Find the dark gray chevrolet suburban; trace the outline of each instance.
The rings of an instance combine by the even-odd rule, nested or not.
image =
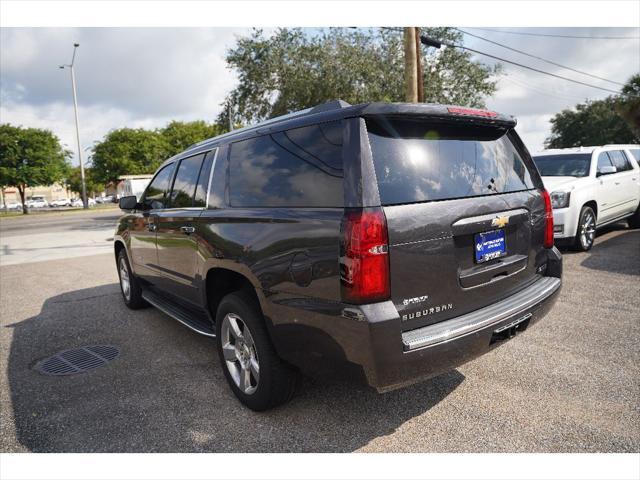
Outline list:
[[[119,205],[127,213],[120,219],[115,236],[115,254],[124,302],[133,310],[151,304],[200,334],[215,337],[221,364],[233,392],[249,408],[262,411],[291,399],[299,373],[351,372],[382,392],[437,375],[473,359],[534,324],[553,306],[561,288],[562,258],[554,246],[551,202],[530,155],[514,130],[515,119],[489,111],[441,105],[372,103],[356,105],[335,101],[206,140],[163,163],[141,197],[123,197]]]

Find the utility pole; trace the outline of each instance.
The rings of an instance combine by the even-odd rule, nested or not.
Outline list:
[[[404,27],[404,43],[405,65],[405,91],[406,101],[410,103],[414,103],[418,102],[417,75],[417,66],[416,59],[417,55],[416,44],[416,29],[413,27]]]
[[[75,75],[74,70],[74,64],[76,51],[79,46],[79,43],[74,43],[74,49],[71,64],[66,64],[59,67],[61,69],[68,67],[71,72],[72,87],[73,95],[75,118],[78,153],[81,177],[83,209],[88,209],[88,202],[86,192],[86,185],[84,167],[79,131],[79,123],[77,99]]]
[[[229,132],[231,132],[233,129],[233,125],[231,108],[231,104],[229,103],[227,107],[228,113]]]
[[[422,65],[421,45],[420,36],[420,27],[414,27],[415,29],[416,60],[416,67],[417,73],[416,77],[417,87],[417,101],[423,104],[425,100],[424,91],[424,73]]]

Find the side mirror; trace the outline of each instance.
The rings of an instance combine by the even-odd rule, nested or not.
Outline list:
[[[617,168],[614,166],[604,166],[599,168],[597,172],[597,176],[612,174],[617,172]]]
[[[119,208],[123,210],[132,210],[136,209],[139,205],[138,201],[136,196],[124,196],[126,197],[121,197],[119,200]]]

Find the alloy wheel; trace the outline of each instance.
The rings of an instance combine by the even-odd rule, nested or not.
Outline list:
[[[229,312],[224,318],[221,327],[221,336],[222,350],[226,366],[236,386],[244,393],[250,395],[256,391],[258,386],[260,374],[260,369],[259,362],[253,338],[249,329],[245,322],[237,315]]]
[[[119,269],[120,277],[120,282],[123,294],[126,300],[130,300],[131,290],[131,286],[128,269],[125,259],[121,256]]]
[[[595,235],[595,218],[593,214],[590,210],[587,210],[584,215],[580,227],[580,240],[583,248],[587,249],[591,247],[593,243]]]

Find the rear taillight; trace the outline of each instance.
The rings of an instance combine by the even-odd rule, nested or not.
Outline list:
[[[464,115],[469,115],[476,116],[493,118],[498,116],[498,112],[476,109],[472,108],[458,107],[448,107],[447,111],[451,114]]]
[[[545,211],[545,226],[543,246],[546,248],[552,248],[554,245],[554,235],[553,216],[553,212],[551,200],[549,193],[545,190],[542,190],[542,196],[544,201]]]
[[[385,216],[381,208],[365,208],[361,209],[347,209],[342,224],[342,233],[341,256],[340,260],[342,297],[345,302],[359,304],[385,300],[390,297],[389,276],[388,245],[388,236]]]

